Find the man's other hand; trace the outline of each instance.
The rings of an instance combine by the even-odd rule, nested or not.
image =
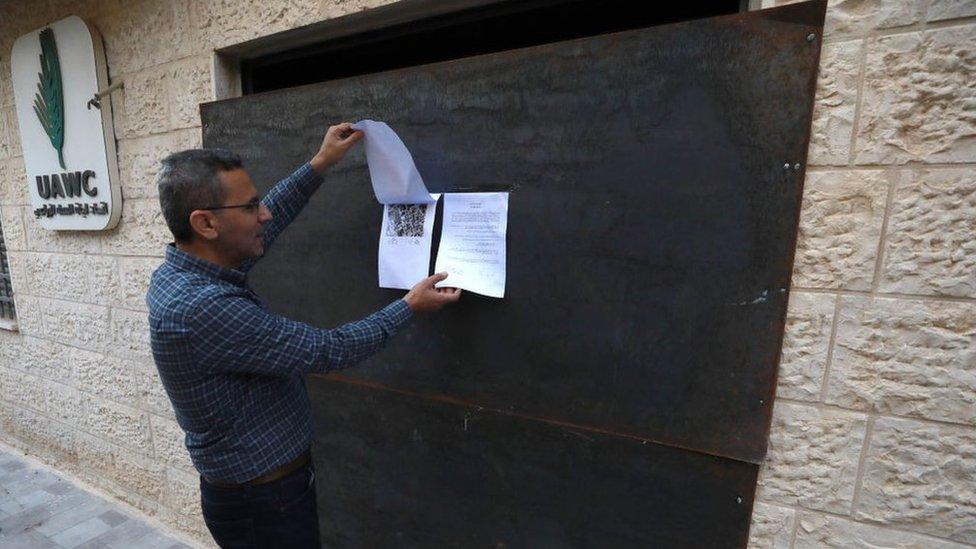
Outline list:
[[[343,122],[343,123],[329,127],[323,139],[322,145],[310,162],[313,169],[320,174],[343,158],[348,150],[357,142],[362,139],[365,134],[361,131],[352,129],[351,123]]]
[[[436,288],[435,284],[447,278],[447,273],[437,273],[421,281],[410,290],[403,299],[414,312],[428,312],[437,311],[447,304],[455,302],[460,298],[461,290],[457,288]]]

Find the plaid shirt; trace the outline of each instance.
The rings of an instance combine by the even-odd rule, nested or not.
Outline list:
[[[321,329],[276,315],[267,309],[246,283],[246,274],[256,259],[236,269],[227,269],[185,253],[171,244],[167,249],[165,261],[153,274],[147,296],[152,350],[161,379],[175,410],[177,419],[186,434],[185,442],[195,467],[206,479],[238,483],[248,481],[287,463],[310,447],[312,439],[311,409],[301,374],[328,371],[349,366],[375,353],[412,315],[402,298],[362,320],[333,329]],[[323,180],[306,164],[274,187],[263,201],[274,216],[266,225],[264,235],[266,249],[300,211]]]

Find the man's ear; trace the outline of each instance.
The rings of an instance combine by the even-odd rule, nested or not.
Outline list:
[[[218,219],[211,211],[203,210],[194,210],[189,217],[191,227],[194,233],[205,240],[212,241],[218,237]]]

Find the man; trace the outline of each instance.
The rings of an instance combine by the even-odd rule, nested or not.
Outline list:
[[[308,454],[312,438],[311,411],[301,374],[349,367],[374,353],[409,320],[413,312],[434,311],[459,298],[460,290],[434,287],[447,276],[441,273],[423,280],[399,300],[360,321],[327,331],[279,316],[267,310],[247,284],[246,273],[300,211],[318,187],[327,168],[339,161],[363,135],[345,123],[329,128],[318,151],[311,160],[275,186],[262,201],[237,155],[227,151],[194,149],[175,153],[164,159],[157,180],[161,210],[176,242],[167,247],[164,264],[153,274],[147,298],[152,348],[160,376],[174,407],[191,458],[201,477],[201,501],[204,518],[216,542],[223,547],[319,547],[314,474]]]

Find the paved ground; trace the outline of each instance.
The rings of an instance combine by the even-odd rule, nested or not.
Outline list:
[[[0,448],[0,546],[4,549],[33,548],[148,548],[171,549],[191,547],[162,533],[149,524],[127,513],[123,507],[97,496],[46,470],[35,467],[29,462]]]

